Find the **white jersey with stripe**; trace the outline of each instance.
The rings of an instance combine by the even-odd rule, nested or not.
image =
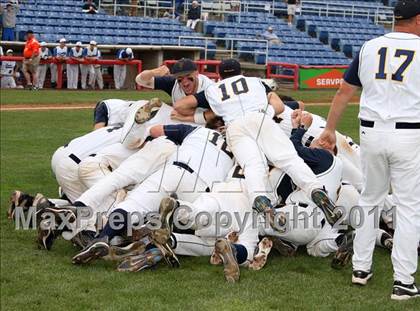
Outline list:
[[[68,50],[67,46],[66,46],[62,48],[60,46],[56,46],[58,47],[55,47],[55,56],[58,57],[67,57],[68,55]]]
[[[82,58],[83,52],[83,48],[80,48],[78,52],[76,48],[77,47],[73,47],[72,49],[71,47],[71,56],[75,58]]]
[[[209,87],[210,85],[214,84],[214,82],[206,76],[199,73],[198,78],[198,82],[197,93],[203,91]],[[171,97],[173,102],[175,102],[187,96],[177,81],[175,81],[174,88],[173,86]]]
[[[271,118],[274,114],[274,110],[268,102],[265,86],[259,78],[249,77],[239,75],[225,79],[207,88],[205,92],[206,98],[215,114],[223,118],[225,123],[229,123],[251,112],[267,112]]]
[[[359,66],[358,75],[363,88],[360,101],[360,112],[359,117],[366,120],[375,121],[410,122],[420,122],[420,37],[413,34],[397,32],[392,32],[366,42],[361,48],[359,56]]]
[[[14,71],[15,65],[16,67],[16,62],[14,61],[2,61],[1,66],[1,75],[6,76],[12,76]]]
[[[92,154],[95,154],[103,148],[110,145],[118,143],[120,140],[122,129],[121,127],[112,127],[108,126],[108,127],[101,128],[88,133],[80,137],[71,140],[68,144],[64,146],[67,153],[69,154],[73,154],[81,160]]]
[[[134,103],[133,101],[129,101],[118,99],[108,99],[103,101],[107,108],[108,114],[108,124],[109,126],[113,126],[119,124],[123,124],[126,119],[129,112],[129,107]]]
[[[219,132],[202,127],[198,127],[191,132],[182,142],[172,160],[186,164],[211,188],[214,182],[224,182],[227,176],[234,163],[233,155],[229,149],[225,140]]]

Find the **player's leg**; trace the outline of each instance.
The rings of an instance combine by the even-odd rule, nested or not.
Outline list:
[[[120,82],[119,78],[120,72],[120,65],[114,65],[113,69],[114,71],[114,77],[115,89],[120,89]]]
[[[205,238],[190,234],[185,234],[173,233],[171,236],[171,245],[176,255],[193,256],[210,256],[212,253],[214,248],[214,244],[216,240],[215,238]]]
[[[150,142],[149,142],[140,150],[125,160],[118,168],[98,182],[78,198],[79,201],[86,205],[94,208],[103,203],[103,200],[117,191],[127,186],[137,184],[141,182],[147,177],[163,166],[164,166],[168,159],[176,150],[176,146],[170,141],[166,139],[156,139]]]
[[[87,190],[87,189],[81,182],[79,178],[78,169],[78,164],[74,162],[75,161],[68,157],[65,157],[60,160],[58,164],[55,168],[55,176],[58,184],[59,184],[63,191],[71,202],[75,202],[75,201],[83,192]]]
[[[86,89],[87,87],[86,83],[87,81],[87,76],[89,71],[88,68],[91,65],[82,65],[81,63],[80,67],[81,73],[81,85],[82,89]]]
[[[51,84],[56,84],[57,78],[57,64],[53,63],[50,66],[51,80]]]
[[[73,87],[73,73],[72,66],[71,64],[67,64],[66,66],[67,78],[67,89],[72,89]]]
[[[89,87],[94,88],[95,84],[95,70],[93,65],[88,65],[87,68],[89,77],[88,78],[88,83]]]
[[[417,272],[418,260],[417,248],[420,240],[420,157],[420,130],[397,129],[393,134],[392,140],[393,150],[390,157],[391,177],[391,184],[396,207],[396,218],[394,238],[394,247],[392,253],[392,261],[394,269],[394,280],[407,284],[411,284],[415,281],[413,275]]]
[[[102,74],[101,67],[95,67],[95,76],[98,83],[98,88],[102,90],[104,86],[103,83],[103,79]]]
[[[127,69],[127,65],[122,65],[121,68],[120,76],[119,79],[120,87],[123,88],[125,83]]]
[[[362,170],[364,178],[363,186],[359,201],[359,205],[361,209],[359,220],[360,220],[360,227],[356,229],[354,244],[354,254],[352,259],[353,265],[353,283],[364,285],[368,282],[366,281],[372,276],[371,272],[372,258],[375,245],[376,235],[375,227],[379,226],[378,220],[375,213],[371,210],[382,206],[389,189],[390,181],[389,165],[386,152],[386,148],[388,143],[384,138],[384,132],[373,129],[362,127],[360,132],[361,148],[361,156]]]

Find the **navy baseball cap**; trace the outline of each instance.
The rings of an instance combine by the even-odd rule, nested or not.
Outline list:
[[[222,78],[234,76],[242,74],[241,73],[241,66],[239,62],[235,59],[227,59],[222,61],[219,67],[219,73]]]
[[[396,20],[400,20],[409,19],[416,16],[420,14],[420,1],[416,0],[401,0],[403,1],[398,1],[394,9],[394,17]]]
[[[187,75],[195,71],[197,71],[197,66],[191,59],[183,58],[179,60],[172,66],[171,70],[171,74],[175,76],[175,77],[180,76]]]

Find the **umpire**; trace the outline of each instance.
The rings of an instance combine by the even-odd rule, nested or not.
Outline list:
[[[359,86],[363,88],[360,101],[360,143],[363,183],[359,204],[362,209],[360,227],[356,231],[354,246],[352,283],[364,286],[372,276],[372,259],[375,241],[375,228],[378,224],[378,208],[383,206],[385,198],[391,187],[396,204],[394,217],[395,230],[392,260],[394,271],[394,283],[391,299],[404,300],[420,296],[419,290],[415,285],[413,276],[416,272],[418,263],[417,249],[420,238],[420,54],[420,1],[405,0],[398,2],[394,10],[395,24],[395,31],[366,42],[344,75],[344,80],[333,100],[325,129],[320,138],[321,142],[330,149],[336,142],[335,132],[336,126],[348,103]]]

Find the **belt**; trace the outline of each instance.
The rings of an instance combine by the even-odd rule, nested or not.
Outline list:
[[[395,128],[398,129],[420,129],[420,122],[416,123],[400,122],[396,122],[395,124]],[[373,128],[375,124],[375,121],[362,120],[361,118],[360,123],[360,125],[364,127]]]
[[[194,170],[186,164],[182,162],[174,161],[173,164],[174,165],[184,169],[190,173],[194,173]]]
[[[81,161],[76,155],[72,154],[70,154],[69,157],[71,159],[77,164],[79,164]]]

